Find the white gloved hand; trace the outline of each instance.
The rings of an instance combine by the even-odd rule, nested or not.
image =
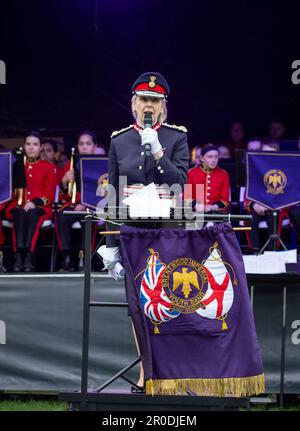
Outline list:
[[[115,247],[107,248],[106,245],[102,245],[97,251],[97,252],[102,258],[104,265],[104,270],[108,268],[108,275],[114,278],[115,280],[124,279],[125,273],[125,271],[123,267],[120,262],[121,258],[119,251],[119,247]]]
[[[97,251],[97,252],[102,258],[105,268],[103,269],[106,269],[113,270],[117,262],[120,262],[121,258],[119,251],[119,247],[113,247],[107,248],[106,245],[102,245]]]
[[[147,129],[140,130],[139,133],[141,137],[141,145],[143,146],[146,144],[150,144],[151,148],[151,154],[155,154],[162,150],[162,147],[158,139],[158,135],[157,131],[156,131],[151,128],[145,128]]]
[[[108,273],[108,275],[112,277],[116,280],[124,279],[125,275],[125,271],[123,267],[120,263],[121,262],[117,262],[114,267],[114,268],[110,270],[109,268]]]

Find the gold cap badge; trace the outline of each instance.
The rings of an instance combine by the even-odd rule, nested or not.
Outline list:
[[[156,76],[150,76],[149,79],[148,87],[151,88],[155,88],[156,84],[155,82],[156,80]]]

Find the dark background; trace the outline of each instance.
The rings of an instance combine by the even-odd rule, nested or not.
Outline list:
[[[101,141],[108,147],[111,132],[131,124],[130,104],[132,83],[140,73],[147,71],[159,71],[165,75],[171,87],[168,122],[186,126],[189,131],[189,145],[193,146],[209,140],[221,140],[226,137],[228,127],[231,121],[240,120],[244,123],[249,137],[256,135],[267,136],[269,119],[280,118],[287,126],[287,137],[297,137],[300,131],[300,86],[291,84],[292,62],[300,57],[300,39],[299,8],[296,1],[269,2],[265,1],[222,1],[112,0],[74,0],[0,1],[0,58],[7,63],[7,85],[0,85],[0,137],[20,136],[29,129],[40,128],[47,135],[63,134],[70,145],[76,132],[86,127],[96,130]]]

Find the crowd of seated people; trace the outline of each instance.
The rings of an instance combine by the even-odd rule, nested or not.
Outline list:
[[[45,221],[52,221],[55,227],[55,231],[58,247],[62,255],[60,271],[70,271],[75,269],[72,260],[72,237],[71,232],[73,223],[79,219],[75,213],[86,209],[81,203],[79,174],[78,165],[72,166],[70,160],[64,150],[59,153],[57,142],[51,138],[43,140],[41,134],[36,131],[31,131],[26,134],[23,145],[24,157],[24,168],[26,180],[26,188],[15,188],[12,200],[0,205],[1,220],[0,225],[0,250],[6,241],[1,221],[4,219],[12,222],[12,240],[13,258],[12,271],[17,273],[24,272],[32,272],[36,270],[36,248],[41,227]],[[107,154],[103,145],[98,145],[95,133],[87,130],[80,133],[77,139],[75,154],[84,155],[94,154],[103,155]],[[74,211],[74,217],[63,217],[61,212],[65,209]],[[78,266],[79,270],[83,268],[83,240],[82,238],[80,249],[81,262]],[[3,260],[3,251],[0,251],[0,272],[6,272]],[[68,191],[76,189],[74,200]],[[84,229],[79,229],[77,235],[83,236]],[[56,202],[56,212],[52,211]]]
[[[236,122],[232,123],[229,129],[229,139],[217,143],[219,164],[223,169],[228,170],[231,181],[234,174],[230,169],[231,165],[227,161],[235,161],[238,150],[242,150],[255,152],[260,151],[276,151],[285,150],[285,139],[286,129],[282,121],[276,119],[271,121],[269,125],[269,135],[265,137],[257,137],[247,140],[244,125],[240,122]],[[262,244],[259,232],[259,225],[261,221],[265,220],[267,225],[268,235],[274,234],[274,222],[273,212],[264,206],[255,202],[252,202],[248,199],[244,199],[242,207],[245,212],[252,215],[252,222],[248,223],[252,230],[246,234],[247,238],[248,248],[251,252],[257,253],[261,248]],[[283,221],[288,219],[294,228],[299,239],[300,237],[300,205],[297,204],[278,211],[278,227],[277,232],[280,236]],[[201,160],[201,153],[207,144],[201,146],[199,145],[191,150],[191,157],[190,172],[188,178],[188,182],[190,177],[195,175],[195,167],[202,169]],[[300,150],[300,137],[299,135],[296,149],[293,141],[293,150],[297,149]],[[266,249],[273,249],[273,245],[271,241]]]
[[[59,149],[58,144],[54,139],[43,139],[38,132],[32,131],[25,136],[24,143],[26,187],[22,192],[18,189],[11,201],[0,205],[1,218],[12,221],[12,245],[14,256],[12,272],[31,272],[36,270],[35,254],[40,228],[45,220],[51,220],[54,224],[57,245],[61,256],[59,271],[67,271],[82,270],[84,263],[84,228],[78,229],[76,233],[79,245],[78,266],[74,261],[74,235],[71,228],[75,222],[80,222],[80,218],[76,213],[85,209],[81,202],[79,173],[71,163],[64,148]],[[280,151],[280,147],[286,131],[282,122],[277,120],[269,124],[269,136],[246,139],[245,128],[241,122],[233,122],[229,129],[229,137],[215,144],[209,143],[195,147],[191,150],[190,161],[187,183],[191,186],[189,195],[184,196],[186,202],[192,202],[194,210],[209,213],[231,212],[233,173],[229,168],[234,164],[236,150],[253,151]],[[262,219],[266,221],[269,234],[273,232],[274,219],[271,212],[261,204],[244,199],[241,210],[252,215],[251,230],[247,237],[249,250],[256,253],[262,246],[258,227]],[[76,142],[76,154],[87,155],[93,154],[106,155],[105,147],[98,143],[94,132],[87,130],[80,133]],[[288,218],[299,236],[300,232],[300,205],[295,205],[278,211],[279,231],[283,220]],[[5,236],[0,222],[0,272],[4,272],[2,247],[5,242]],[[74,216],[64,217],[62,213],[65,208],[74,212]],[[197,196],[196,189],[198,184],[203,185],[201,197]],[[77,189],[75,194],[71,195],[69,190],[73,190],[74,184]],[[57,203],[55,213],[53,209],[53,201]],[[300,135],[297,147],[300,151]]]

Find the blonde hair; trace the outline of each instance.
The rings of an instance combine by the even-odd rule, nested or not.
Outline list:
[[[159,115],[158,120],[159,123],[163,123],[166,121],[167,117],[167,113],[166,98],[162,99],[162,113]],[[135,120],[137,119],[137,117],[135,109],[134,109],[137,96],[135,93],[132,97],[131,102],[131,108],[132,114]]]

